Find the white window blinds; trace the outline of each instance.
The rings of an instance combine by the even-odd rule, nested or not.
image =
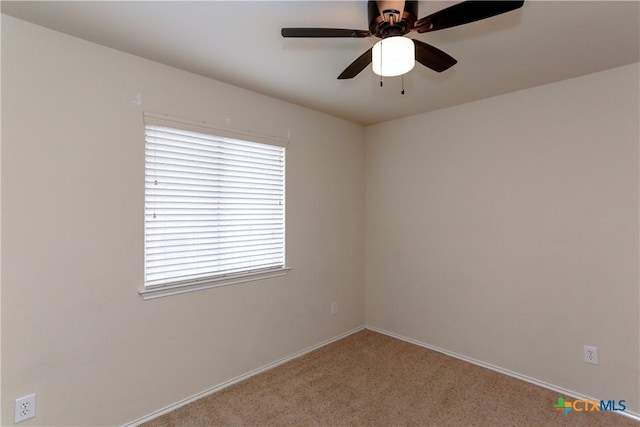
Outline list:
[[[145,287],[196,282],[241,274],[284,268],[285,259],[285,147],[249,141],[192,129],[188,126],[167,126],[164,122],[145,116]]]

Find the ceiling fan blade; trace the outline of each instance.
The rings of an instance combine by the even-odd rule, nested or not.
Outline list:
[[[417,62],[437,72],[441,72],[446,70],[456,64],[458,61],[446,53],[430,45],[415,39],[413,39],[415,47],[415,58]]]
[[[465,24],[488,18],[508,12],[522,7],[524,1],[475,1],[472,0],[459,3],[434,13],[415,22],[413,29],[421,33],[435,31]]]
[[[282,28],[281,33],[283,37],[302,38],[326,38],[331,37],[362,38],[371,36],[371,33],[367,30],[342,29],[330,28]]]
[[[367,67],[372,61],[372,48],[370,48],[348,66],[338,77],[338,79],[350,79],[354,77]]]

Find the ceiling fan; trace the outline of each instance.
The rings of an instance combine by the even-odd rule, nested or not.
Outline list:
[[[418,1],[374,0],[368,0],[369,30],[360,30],[333,28],[282,28],[281,33],[283,37],[290,38],[362,38],[374,36],[384,40],[390,37],[403,36],[408,33],[414,31],[421,33],[431,32],[461,25],[492,17],[520,8],[525,1],[463,1],[417,20],[418,6]],[[437,72],[443,72],[458,62],[446,53],[428,44],[416,39],[412,39],[415,49],[415,60],[421,64]],[[339,75],[337,79],[350,79],[356,76],[372,62],[372,47],[355,60]]]

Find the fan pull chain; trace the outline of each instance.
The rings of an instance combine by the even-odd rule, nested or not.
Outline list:
[[[401,77],[402,81],[401,82],[401,94],[403,95],[405,94],[404,85],[404,73]]]
[[[380,47],[380,68],[381,72],[380,77],[380,87],[383,87],[382,67],[383,63],[382,59],[383,49],[382,50],[383,45],[381,42]]]

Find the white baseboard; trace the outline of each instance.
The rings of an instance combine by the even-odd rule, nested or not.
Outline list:
[[[367,324],[366,329],[408,342],[428,349],[433,350],[451,357],[465,361],[509,376],[559,393],[577,399],[585,399],[599,401],[601,400],[558,386],[503,368],[463,355],[441,348],[389,331],[368,325]],[[614,413],[626,416],[635,420],[640,421],[640,414],[628,411]]]
[[[299,357],[303,355],[365,329],[364,325],[350,330],[339,335],[328,339],[310,347],[304,349],[285,357],[219,384],[187,398],[167,406],[143,417],[123,425],[123,427],[134,427],[168,413],[204,397],[258,374],[269,370]]]

